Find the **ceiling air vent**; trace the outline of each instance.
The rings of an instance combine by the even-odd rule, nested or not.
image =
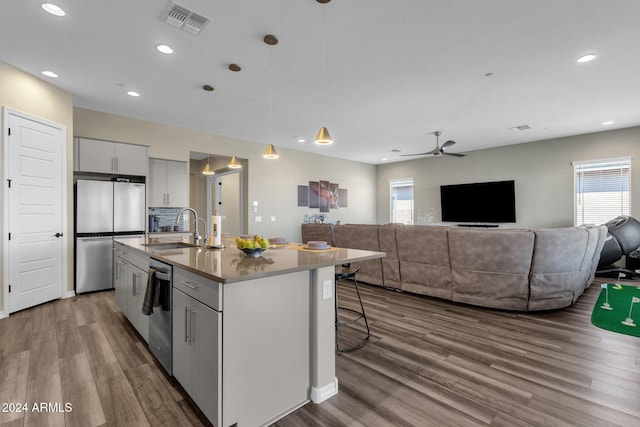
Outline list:
[[[522,125],[516,126],[515,127],[511,127],[510,130],[513,132],[519,132],[524,131],[530,129],[530,126],[526,124]]]
[[[203,15],[193,11],[175,2],[171,2],[165,15],[165,22],[175,27],[180,28],[192,34],[198,34],[210,21],[210,19]]]

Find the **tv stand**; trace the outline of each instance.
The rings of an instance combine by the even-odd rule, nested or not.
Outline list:
[[[477,223],[479,224],[458,224],[459,227],[471,227],[490,228],[496,228],[500,226],[497,224],[483,224]]]

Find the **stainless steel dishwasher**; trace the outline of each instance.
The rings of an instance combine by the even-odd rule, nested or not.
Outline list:
[[[153,312],[149,318],[149,349],[168,373],[172,376],[172,303],[171,299],[172,291],[172,266],[152,258],[150,260],[150,267],[153,271],[154,276],[153,280],[157,281],[161,304],[159,307],[154,307]]]

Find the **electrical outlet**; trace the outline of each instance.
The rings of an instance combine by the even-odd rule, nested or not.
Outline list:
[[[323,283],[323,300],[327,300],[332,298],[332,281],[330,280],[324,280]]]
[[[262,217],[260,216],[255,216],[255,222],[262,222]]]
[[[271,216],[271,221],[274,222],[276,221],[276,216]]]

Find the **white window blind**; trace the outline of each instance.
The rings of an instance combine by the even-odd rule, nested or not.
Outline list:
[[[391,204],[391,222],[396,223],[401,223],[407,225],[413,224],[414,209],[413,184],[413,179],[404,179],[400,180],[393,180],[390,182]]]
[[[575,225],[588,224],[602,224],[620,215],[630,215],[630,186],[631,158],[624,158],[587,162],[574,162],[575,182]]]

